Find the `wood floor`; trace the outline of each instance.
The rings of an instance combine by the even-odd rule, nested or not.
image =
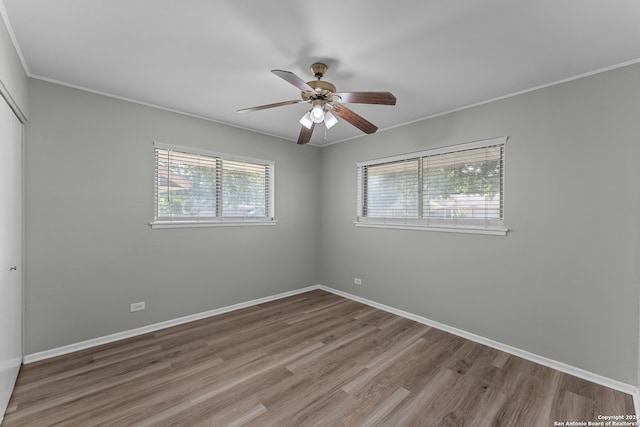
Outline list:
[[[634,410],[631,396],[568,375],[351,300],[318,290],[217,316],[22,367],[2,426],[241,426],[491,426],[554,426],[554,422],[597,421],[597,415],[633,415]]]

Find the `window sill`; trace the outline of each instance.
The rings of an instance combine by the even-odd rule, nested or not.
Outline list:
[[[430,225],[399,223],[377,222],[367,222],[355,221],[354,224],[357,227],[380,228],[395,229],[421,231],[450,232],[455,233],[480,234],[489,235],[506,236],[509,229],[502,226],[490,226],[464,225],[447,225],[441,224],[437,225],[429,224]]]
[[[266,220],[244,219],[236,219],[232,220],[208,221],[204,220],[202,221],[156,221],[148,223],[152,229],[181,228],[191,228],[214,227],[252,226],[272,226],[277,224],[277,220]]]

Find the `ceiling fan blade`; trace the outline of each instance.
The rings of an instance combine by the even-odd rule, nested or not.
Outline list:
[[[379,129],[375,125],[365,119],[351,110],[342,105],[332,105],[331,110],[332,112],[367,134],[375,133]]]
[[[392,105],[396,105],[396,98],[391,92],[337,92],[332,95],[336,97],[335,102],[346,103],[358,103],[371,104]]]
[[[254,107],[237,110],[237,113],[243,113],[261,110],[270,108],[299,103],[304,101],[300,100],[289,100],[291,101],[286,101],[270,104],[263,105]]]
[[[309,142],[313,132],[316,123],[312,123],[311,127],[308,129],[304,126],[302,126],[297,143],[297,144],[301,145],[305,144]]]
[[[288,71],[282,70],[271,70],[271,72],[293,85],[302,91],[314,91],[314,89],[310,86],[303,80],[293,73]]]

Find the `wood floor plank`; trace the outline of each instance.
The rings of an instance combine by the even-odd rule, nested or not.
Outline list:
[[[484,393],[481,400],[478,404],[477,410],[470,414],[466,424],[469,427],[475,427],[500,426],[498,419],[498,415],[501,410],[506,404],[508,400],[508,396],[504,394],[488,388]],[[541,417],[537,419],[543,421],[545,426],[548,426],[548,418]]]
[[[431,375],[429,381],[425,383],[425,386],[405,398],[402,405],[397,406],[388,416],[383,419],[382,424],[394,426],[415,426],[419,425],[428,426],[441,426],[442,419],[432,418],[429,409],[440,394],[452,387],[461,376],[448,368],[440,367]],[[444,411],[450,407],[439,408]]]
[[[401,387],[392,388],[392,384],[385,387],[377,387],[374,393],[368,393],[365,398],[358,399],[358,403],[351,412],[335,423],[339,427],[380,425],[385,417],[401,404],[410,393],[409,391]]]
[[[563,373],[425,325],[319,290],[315,290],[111,343],[22,367],[2,426],[292,426],[500,426],[552,426],[555,421],[596,421],[597,414],[634,415],[633,399],[628,395]]]

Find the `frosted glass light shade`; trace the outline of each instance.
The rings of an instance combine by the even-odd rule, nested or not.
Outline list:
[[[310,113],[311,119],[314,123],[319,123],[323,121],[325,116],[323,109],[320,105],[315,105],[312,109]]]
[[[328,129],[332,127],[339,122],[338,121],[337,119],[331,112],[327,111],[325,114],[325,116],[324,120],[326,128]]]
[[[303,116],[299,121],[299,123],[308,129],[310,129],[313,123],[312,119],[311,118],[311,113],[309,112],[303,115]]]

